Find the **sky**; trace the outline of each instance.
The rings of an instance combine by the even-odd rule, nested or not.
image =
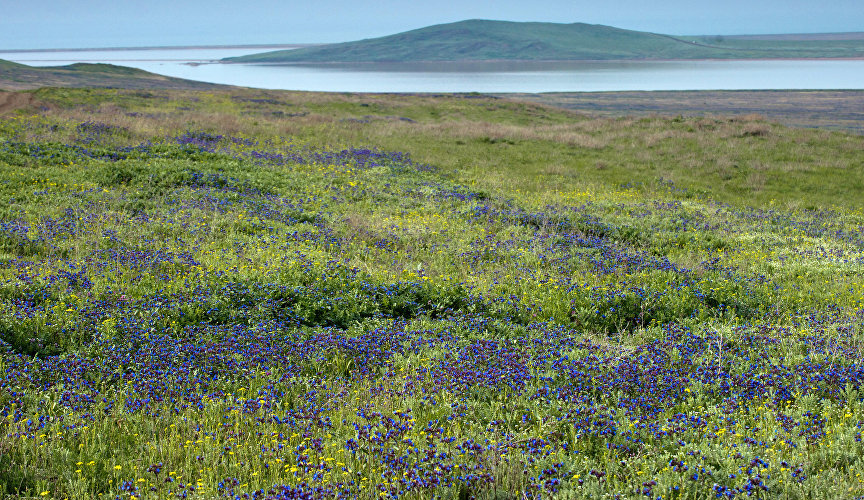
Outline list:
[[[450,0],[419,2],[400,0],[245,0],[0,0],[0,49],[198,45],[299,43],[329,43],[381,36],[431,25],[469,19],[484,19],[604,24],[622,28],[678,35],[793,33],[864,31],[864,5],[861,0],[693,0]]]

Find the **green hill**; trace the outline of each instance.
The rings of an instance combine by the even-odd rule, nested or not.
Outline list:
[[[437,25],[378,38],[290,50],[276,51],[224,59],[225,62],[252,63],[285,63],[449,61],[496,60],[591,60],[745,58],[801,57],[864,57],[864,40],[816,40],[789,42],[771,39],[729,40],[719,37],[691,37],[687,39],[667,35],[621,29],[603,25],[468,20],[454,23]]]
[[[211,89],[223,86],[213,84],[164,76],[138,69],[108,64],[78,63],[64,66],[38,67],[29,66],[0,59],[0,89],[15,90],[23,90],[44,87],[112,87],[138,89],[142,88],[153,89]]]

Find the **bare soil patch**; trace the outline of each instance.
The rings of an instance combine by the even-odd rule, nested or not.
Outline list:
[[[32,94],[0,91],[0,115],[1,115],[13,112],[19,109],[30,107],[34,104],[35,100],[34,96]]]

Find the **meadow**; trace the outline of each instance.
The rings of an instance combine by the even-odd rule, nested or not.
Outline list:
[[[864,496],[864,365],[864,211],[864,137],[842,132],[787,128],[756,116],[607,118],[481,95],[318,94],[232,89],[213,91],[42,89],[32,93],[33,107],[0,118],[0,457],[0,495],[15,498],[665,498],[851,498]]]

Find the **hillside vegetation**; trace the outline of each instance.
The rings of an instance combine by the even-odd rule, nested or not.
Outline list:
[[[564,110],[474,95],[415,96],[294,93],[231,89],[209,92],[43,89],[32,94],[49,109],[0,119],[0,431],[0,495],[59,498],[541,498],[853,498],[864,494],[862,432],[864,425],[864,213],[861,208],[864,136],[788,128],[755,118],[593,118]]]
[[[650,59],[710,59],[860,57],[864,56],[864,39],[834,40],[743,40],[731,38],[680,37],[621,29],[603,25],[470,20],[432,26],[378,38],[291,50],[276,51],[224,59],[223,62],[248,63],[286,63],[447,61],[490,60],[627,60]]]
[[[106,64],[79,63],[63,66],[35,67],[3,60],[0,60],[0,89],[11,90],[23,90],[54,86],[59,87],[73,87],[102,88],[107,87],[141,89],[212,89],[220,87],[219,85],[159,75],[135,68]]]

